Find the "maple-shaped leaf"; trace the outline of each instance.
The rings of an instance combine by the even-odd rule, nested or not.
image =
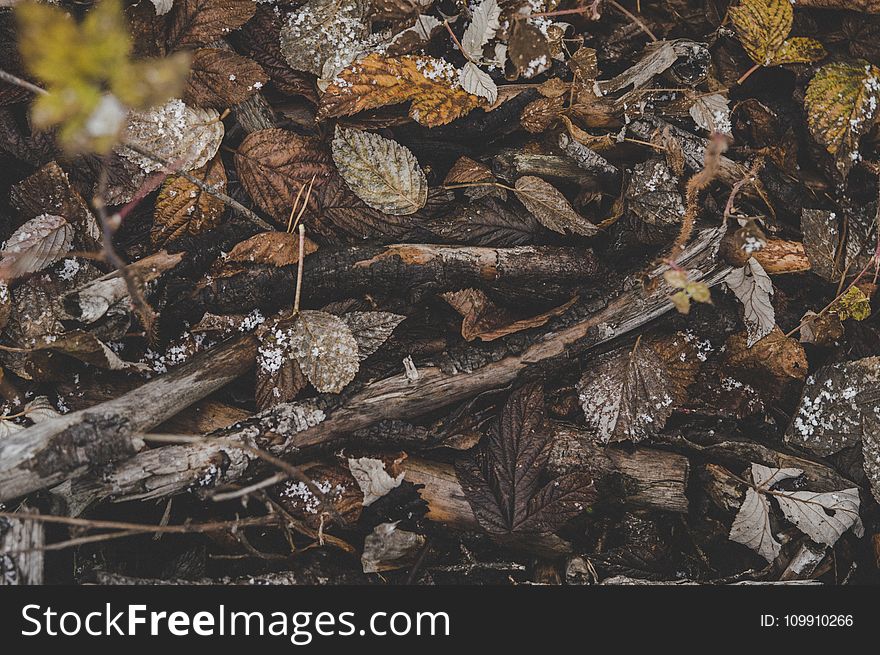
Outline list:
[[[61,216],[43,214],[24,223],[10,236],[0,254],[0,279],[8,280],[39,271],[65,256],[72,246],[74,234],[74,227]]]
[[[880,357],[868,357],[853,361],[837,363],[824,367],[808,378],[797,410],[785,436],[786,441],[811,450],[822,456],[828,456],[846,448],[858,445],[872,416],[878,416],[880,405]]]
[[[597,357],[578,383],[579,399],[589,428],[595,430],[597,438],[604,443],[627,440],[639,441],[657,434],[676,407],[687,399],[686,389],[693,381],[700,364],[699,349],[693,338],[682,334],[675,334],[658,339],[639,339],[632,348],[621,348]]]
[[[359,368],[358,346],[353,334],[345,321],[335,315],[319,311],[305,310],[300,312],[290,329],[290,349],[307,378],[319,392],[339,393],[347,384],[353,380]]]
[[[337,126],[332,146],[333,160],[349,187],[369,206],[389,214],[402,215],[412,214],[422,208],[427,200],[428,186],[426,177],[414,155],[404,146],[376,134]]]
[[[587,474],[575,473],[552,480],[542,487],[541,480],[549,458],[552,436],[544,425],[544,396],[541,386],[533,383],[524,386],[512,393],[503,407],[499,423],[490,431],[482,460],[472,457],[456,461],[456,473],[480,525],[491,534],[502,535],[514,533],[547,534],[556,530],[569,520],[586,509],[595,496],[592,481]]]
[[[362,58],[346,68],[335,77],[322,95],[319,110],[319,118],[351,115],[361,111],[411,101],[409,114],[415,121],[427,127],[434,127],[448,123],[470,112],[481,104],[480,98],[459,88],[458,72],[456,68],[442,59],[425,56],[386,57],[375,53]]]
[[[748,347],[752,346],[772,331],[775,325],[775,313],[770,298],[773,293],[772,281],[755,257],[750,257],[746,264],[741,268],[733,269],[723,281],[742,304],[744,311],[744,321],[748,335]]]
[[[804,37],[789,37],[794,19],[792,4],[789,0],[743,0],[740,5],[729,9],[729,14],[746,52],[755,63],[764,66],[771,66],[794,63],[809,63],[823,58],[827,54],[820,42]]]
[[[320,186],[332,170],[331,157],[316,138],[301,136],[279,128],[270,128],[249,133],[239,146],[235,156],[236,168],[244,188],[260,207],[271,214],[279,224],[286,224],[297,193],[308,185],[315,176],[314,187]]]
[[[163,247],[168,243],[182,237],[200,234],[218,226],[225,210],[225,206],[223,202],[194,184],[182,176],[171,176],[163,183],[156,201],[156,209],[151,234],[152,244],[157,247]],[[192,172],[193,176],[218,191],[225,192],[227,179],[222,160],[216,156],[207,166]]]
[[[598,232],[598,228],[576,212],[561,192],[544,180],[535,176],[524,176],[517,179],[515,186],[515,192],[518,198],[527,209],[546,227],[559,233],[572,232],[586,236],[592,236]]]
[[[864,532],[859,513],[860,498],[858,488],[851,488],[833,492],[790,491],[774,488],[780,482],[803,475],[803,470],[795,468],[770,468],[752,462],[750,474],[751,480],[744,500],[731,528],[730,539],[753,549],[769,562],[773,562],[781,551],[781,544],[775,539],[770,522],[770,496],[777,501],[785,517],[816,543],[833,546],[848,529],[860,537]]]
[[[251,0],[175,0],[173,8],[168,16],[166,41],[169,51],[189,46],[208,45],[226,36],[249,20],[255,13],[257,4]]]
[[[853,62],[836,62],[823,66],[812,79],[807,88],[805,98],[808,125],[812,135],[834,158],[838,172],[845,178],[854,163],[860,159],[858,148],[860,138],[869,131],[876,117],[880,90],[880,69],[864,60]]]
[[[216,110],[189,106],[176,98],[162,105],[143,111],[130,112],[124,134],[126,142],[170,164],[177,170],[188,171],[203,167],[216,155],[224,135],[224,126]],[[156,172],[162,169],[164,165],[152,157],[138,152],[124,145],[120,150],[121,155],[138,166],[146,173]]]
[[[192,59],[190,76],[185,92],[185,99],[195,105],[222,109],[239,104],[257,92],[269,79],[261,67],[256,63],[229,50],[214,48],[202,48],[195,52]]]
[[[370,0],[310,0],[290,13],[282,24],[280,32],[280,46],[282,54],[293,69],[313,73],[320,77],[331,77],[353,61],[365,48],[365,41],[370,32],[368,18],[370,7]]]

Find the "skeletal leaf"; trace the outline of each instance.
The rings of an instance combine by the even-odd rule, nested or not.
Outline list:
[[[310,310],[302,310],[290,330],[290,348],[304,374],[318,391],[324,393],[339,393],[347,384],[353,380],[359,368],[358,350],[357,343],[349,327],[341,318],[325,312]]]
[[[762,492],[768,490],[774,485],[783,480],[800,476],[802,471],[794,468],[772,469],[752,462],[751,471],[752,486],[747,490],[745,498],[731,528],[729,538],[734,541],[746,545],[770,562],[774,561],[781,551],[781,545],[775,538],[770,525],[770,506],[767,498]]]
[[[362,361],[375,352],[389,337],[398,324],[407,317],[389,312],[348,312],[341,317],[349,327],[357,343],[359,360]]]
[[[850,488],[839,491],[820,493],[805,491],[777,491],[774,496],[786,518],[814,541],[832,547],[849,528],[858,536],[862,536],[863,529],[859,515],[859,488]]]
[[[351,63],[364,48],[364,42],[369,33],[368,20],[370,4],[367,0],[310,0],[292,12],[282,24],[280,35],[280,45],[282,54],[293,69],[314,73],[320,77],[326,69],[333,74]]]
[[[676,406],[687,400],[686,389],[693,381],[699,366],[698,350],[692,339],[679,333],[662,339],[640,340],[631,348],[622,348],[599,356],[582,377],[577,386],[580,401],[588,427],[595,431],[598,439],[605,443],[628,440],[637,441],[653,436],[660,431]]]
[[[225,210],[223,202],[192,183],[183,176],[173,176],[168,178],[162,186],[156,201],[156,209],[151,234],[153,244],[161,248],[169,242],[184,236],[199,234],[218,226]],[[225,192],[227,179],[224,167],[219,157],[215,157],[208,165],[192,173],[194,177],[214,187],[217,191]]]
[[[775,314],[770,298],[773,292],[772,282],[755,257],[751,257],[742,268],[732,270],[725,279],[725,283],[736,296],[743,306],[744,310],[744,320],[748,335],[748,347],[752,346],[769,333],[775,325]]]
[[[131,112],[125,130],[125,140],[171,165],[177,170],[188,171],[205,166],[216,154],[224,135],[224,127],[216,110],[188,106],[178,99],[173,99],[165,104],[145,111]],[[121,155],[139,166],[146,174],[163,169],[163,164],[152,157],[137,152],[124,145],[120,150]]]
[[[854,163],[861,158],[858,148],[860,138],[868,132],[874,122],[878,106],[878,93],[880,89],[880,69],[864,61],[852,62],[837,62],[825,65],[816,74],[808,85],[805,97],[808,127],[814,138],[834,157],[837,169],[844,178]]]
[[[802,37],[788,38],[793,22],[793,12],[792,3],[788,0],[742,0],[739,6],[730,8],[729,15],[736,29],[743,47],[755,63],[765,66],[772,66],[793,63],[807,63],[819,60],[827,54],[820,43],[812,39]]]
[[[468,93],[485,98],[491,104],[495,102],[498,96],[498,90],[495,83],[488,74],[472,62],[466,62],[459,72],[459,82],[462,89]]]
[[[463,51],[470,59],[479,61],[482,57],[483,48],[495,35],[496,31],[500,28],[499,19],[501,11],[496,0],[482,0],[473,10],[471,22],[466,29],[461,40],[461,44]]]
[[[269,79],[261,67],[253,61],[228,50],[213,48],[202,48],[195,52],[192,60],[190,77],[185,92],[187,101],[199,106],[223,109],[241,103],[260,89]]]
[[[392,104],[411,102],[409,114],[415,121],[427,127],[434,127],[445,124],[468,113],[481,104],[480,97],[468,93],[459,88],[458,70],[443,59],[424,56],[385,57],[378,54],[370,54],[344,69],[331,82],[322,96],[319,111],[319,118],[343,116]]]
[[[294,200],[300,189],[306,187],[315,175],[314,186],[320,186],[332,170],[331,158],[316,138],[300,136],[280,128],[271,128],[249,133],[239,146],[235,156],[236,169],[247,192],[261,208],[270,213],[280,224],[286,223]]]
[[[37,272],[62,258],[71,249],[75,228],[62,217],[48,214],[43,214],[26,222],[11,235],[0,254],[0,277],[8,280],[30,273]]]
[[[554,231],[561,233],[568,231],[587,236],[592,236],[598,231],[597,227],[581,216],[574,210],[563,195],[552,185],[540,178],[533,176],[524,176],[517,179],[515,186],[517,197],[530,212],[546,227]]]
[[[385,463],[380,459],[365,457],[358,458],[348,458],[348,465],[351,472],[364,494],[363,505],[368,506],[400,485],[404,477],[403,471],[394,476],[390,475],[386,469]]]
[[[416,159],[407,148],[393,141],[372,133],[337,126],[332,146],[333,158],[339,171],[350,188],[368,205],[383,212],[396,215],[409,215],[421,209],[426,204],[428,188],[427,180]]]
[[[168,16],[167,41],[168,48],[172,50],[190,46],[208,45],[224,37],[250,19],[255,13],[257,4],[250,0],[175,0],[173,8]]]
[[[785,435],[786,441],[809,449],[823,456],[830,455],[846,448],[858,445],[871,415],[878,416],[880,405],[880,357],[868,357],[859,360],[837,363],[824,367],[808,378],[796,413]]]

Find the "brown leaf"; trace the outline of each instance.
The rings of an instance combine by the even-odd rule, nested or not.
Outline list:
[[[47,214],[43,214],[28,221],[18,228],[7,241],[5,247],[0,253],[0,279],[8,280],[39,271],[63,257],[72,248],[74,229],[63,217]]]
[[[196,51],[193,56],[190,75],[185,92],[185,100],[197,105],[222,109],[239,104],[258,91],[269,79],[261,67],[253,61],[228,50],[213,48],[203,48]]]
[[[565,96],[556,96],[539,98],[526,105],[521,114],[520,121],[524,129],[533,133],[540,133],[549,128],[560,115],[565,103]]]
[[[547,39],[538,27],[531,25],[527,20],[519,18],[514,20],[508,46],[508,56],[519,74],[527,79],[531,78],[550,67],[552,55]]]
[[[306,386],[308,382],[297,361],[288,353],[289,345],[283,332],[279,334],[277,330],[269,329],[261,334],[256,363],[255,401],[260,410],[266,410],[281,403],[292,402]]]
[[[270,128],[248,134],[240,145],[235,155],[236,169],[247,192],[261,208],[270,213],[279,224],[286,224],[297,193],[315,177],[314,187],[320,187],[332,170],[331,157],[316,138],[300,136],[280,128]]]
[[[524,176],[517,179],[515,185],[517,197],[530,212],[546,227],[554,231],[561,233],[568,231],[587,236],[592,236],[598,231],[597,227],[581,216],[573,209],[565,197],[552,185],[540,178],[533,176]]]
[[[305,310],[300,312],[290,331],[290,349],[304,373],[315,388],[322,393],[339,393],[347,384],[353,380],[359,368],[358,348],[357,343],[348,325],[341,318],[325,312],[310,310]]]
[[[445,124],[468,113],[480,105],[480,98],[458,89],[458,74],[456,69],[444,60],[425,56],[386,57],[376,54],[371,54],[346,68],[334,78],[321,98],[319,118],[346,116],[368,109],[406,102],[411,102],[409,114],[414,120],[427,127],[434,127]]]
[[[657,434],[675,408],[687,399],[686,389],[694,380],[700,365],[700,351],[696,339],[682,334],[676,334],[658,339],[639,339],[632,348],[625,347],[597,357],[578,383],[579,397],[588,427],[596,431],[598,439],[605,443],[628,440],[639,441]]]
[[[219,225],[225,209],[224,203],[192,183],[182,176],[170,176],[163,184],[156,201],[156,209],[151,234],[152,242],[155,247],[163,247],[168,243],[185,236],[197,235],[212,229]],[[220,157],[216,157],[205,166],[193,172],[192,176],[222,192],[226,190],[227,176]]]
[[[74,330],[51,340],[51,341],[36,348],[42,350],[51,350],[69,355],[86,363],[100,368],[112,370],[132,370],[143,371],[148,369],[147,365],[133,362],[122,361],[106,344],[91,333],[79,330]]]
[[[298,235],[285,232],[261,232],[237,244],[227,255],[226,260],[230,262],[253,264],[266,264],[278,267],[298,264],[299,255],[299,239]],[[303,255],[307,256],[317,251],[318,247],[314,242],[307,238],[304,241]]]
[[[444,293],[440,296],[455,309],[463,318],[461,329],[462,337],[468,341],[472,341],[478,338],[484,341],[491,341],[523,330],[541,326],[547,323],[550,319],[563,313],[578,299],[574,298],[563,305],[533,317],[517,320],[507,312],[493,303],[483,291],[474,289],[466,289],[461,291]]]
[[[377,351],[388,338],[399,323],[405,320],[405,316],[388,312],[359,312],[355,311],[346,313],[341,317],[351,330],[358,347],[358,358],[361,362]]]
[[[207,45],[225,36],[248,21],[256,12],[256,3],[251,0],[175,0],[173,8],[168,16],[168,22],[166,42],[169,51],[189,46]]]
[[[443,183],[445,185],[467,184],[483,182],[493,181],[494,177],[490,168],[466,156],[461,156],[452,166],[446,176]]]
[[[363,508],[363,493],[347,467],[336,465],[321,465],[308,467],[304,472],[323,494],[326,506],[304,481],[292,480],[284,484],[278,492],[276,498],[281,505],[294,516],[303,520],[310,528],[317,529],[327,526],[330,521],[327,513],[332,510],[348,523],[354,523],[359,519]]]

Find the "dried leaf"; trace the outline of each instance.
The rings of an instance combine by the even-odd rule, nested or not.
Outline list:
[[[341,317],[350,328],[358,347],[358,357],[361,362],[377,351],[390,336],[393,331],[406,317],[388,312],[348,312]]]
[[[770,333],[750,346],[748,333],[739,333],[731,336],[725,344],[724,364],[734,371],[742,372],[745,378],[757,386],[766,387],[768,392],[780,392],[790,382],[803,380],[807,375],[808,363],[804,349],[798,341],[786,335],[775,325]]]
[[[331,77],[348,65],[363,51],[366,38],[369,34],[368,20],[370,5],[369,0],[310,0],[289,14],[280,31],[280,45],[282,54],[293,69],[313,73],[321,77]]]
[[[747,490],[745,498],[732,526],[729,538],[734,541],[746,545],[770,562],[774,561],[781,551],[781,545],[774,537],[770,523],[770,506],[767,498],[762,492],[783,480],[800,476],[802,471],[794,468],[774,469],[753,463],[751,467],[752,486]]]
[[[685,209],[681,194],[678,189],[678,180],[663,159],[651,159],[634,167],[631,181],[626,190],[624,198],[629,215],[629,222],[640,242],[648,244],[658,244],[670,239],[677,234]]]
[[[314,187],[320,186],[332,170],[329,153],[324,150],[316,138],[300,136],[280,128],[270,128],[250,133],[244,139],[237,150],[235,157],[236,168],[244,188],[260,207],[271,214],[279,224],[286,224],[296,195],[303,188],[315,177]]]
[[[550,46],[544,33],[537,27],[529,23],[528,19],[518,17],[514,19],[510,35],[507,52],[511,62],[522,77],[529,79],[539,74],[549,68],[552,58]]]
[[[805,491],[777,491],[774,496],[786,518],[814,541],[832,547],[847,530],[851,529],[860,537],[863,533],[859,512],[859,488],[850,488],[839,491],[820,493]]]
[[[361,558],[361,562],[364,573],[377,573],[412,566],[426,541],[425,537],[419,534],[397,528],[399,521],[377,525],[364,541],[364,550]]]
[[[880,357],[868,357],[859,360],[837,363],[823,368],[807,379],[798,409],[785,435],[786,441],[806,448],[823,456],[831,455],[845,448],[856,446],[861,440],[870,415],[877,416],[880,406]]]
[[[189,46],[208,45],[226,36],[233,30],[241,26],[253,16],[256,10],[256,3],[251,0],[176,0],[173,8],[168,17],[167,44],[169,51]]]
[[[574,210],[563,195],[549,183],[535,176],[524,176],[517,179],[515,185],[517,197],[530,212],[546,227],[554,231],[561,233],[568,231],[587,236],[592,236],[598,231],[597,227],[581,216]]]
[[[462,89],[466,92],[486,99],[491,104],[497,100],[498,94],[498,89],[495,83],[488,74],[472,62],[466,62],[459,72],[459,83]]]
[[[807,112],[807,123],[813,136],[834,158],[838,172],[845,178],[854,163],[861,158],[858,148],[860,139],[873,125],[877,111],[880,88],[880,69],[864,61],[853,62],[837,62],[825,65],[816,74],[808,85],[805,97],[805,105]]]
[[[383,212],[396,215],[409,215],[421,209],[426,204],[428,189],[427,180],[416,159],[407,148],[393,141],[372,133],[348,129],[337,125],[333,144],[333,158],[340,173],[350,188],[368,205]]]
[[[819,60],[827,54],[821,44],[812,39],[800,37],[787,39],[793,24],[793,8],[790,0],[742,0],[739,6],[730,8],[729,15],[735,27],[744,48],[753,61],[764,66],[771,66],[792,63],[807,63]]]
[[[699,352],[693,338],[680,334],[654,340],[639,340],[632,349],[622,348],[599,356],[584,374],[577,386],[580,402],[589,428],[596,431],[597,438],[604,443],[627,440],[638,441],[652,437],[660,431],[675,408],[687,399],[686,389],[693,382],[700,363]]]
[[[826,346],[830,346],[844,336],[844,328],[837,315],[826,314],[820,315],[810,310],[805,313],[801,320],[800,327],[800,342]]]
[[[443,182],[444,185],[470,184],[484,182],[491,182],[495,179],[490,168],[466,156],[463,156],[458,158],[447,174]]]
[[[466,289],[461,291],[444,293],[440,296],[455,309],[463,318],[461,330],[462,337],[468,341],[472,341],[477,338],[488,342],[523,330],[541,326],[547,323],[550,319],[563,313],[576,302],[575,298],[561,306],[550,310],[534,317],[518,320],[492,302],[482,290]]]
[[[222,109],[239,104],[257,92],[269,79],[261,67],[253,61],[228,50],[212,48],[203,48],[196,51],[193,56],[190,76],[185,93],[187,102],[201,106]]]
[[[458,73],[454,66],[441,59],[423,56],[384,57],[377,54],[370,54],[340,72],[327,88],[321,98],[319,118],[351,115],[361,111],[404,102],[411,102],[409,114],[415,121],[427,127],[434,127],[448,123],[468,113],[481,104],[477,96],[469,94],[459,88]]]
[[[151,238],[154,246],[160,248],[173,241],[182,237],[200,234],[218,226],[225,210],[225,206],[223,202],[192,183],[183,176],[170,176],[163,184],[157,198],[153,225],[151,231]],[[225,194],[227,179],[222,160],[216,156],[207,166],[193,172],[192,176]]]
[[[482,59],[484,46],[494,37],[496,32],[500,27],[499,20],[501,12],[496,0],[483,0],[475,6],[472,12],[472,20],[466,29],[461,39],[461,46],[466,56],[473,60],[478,61]]]
[[[53,338],[35,348],[39,350],[50,350],[66,354],[96,367],[111,370],[123,370],[146,371],[150,369],[146,364],[124,361],[105,343],[99,339],[92,333],[79,330],[74,330],[57,337]]]
[[[871,314],[870,300],[858,286],[851,286],[829,307],[828,312],[836,314],[840,321],[851,318],[854,320],[859,321],[867,319]]]
[[[293,401],[306,386],[308,382],[291,350],[290,334],[287,329],[276,327],[260,332],[256,361],[255,401],[261,410],[268,409],[282,403]]]
[[[696,99],[690,108],[689,113],[697,126],[711,133],[719,133],[731,136],[732,129],[728,99],[718,93],[707,95],[702,95]]]
[[[549,458],[552,435],[544,427],[544,397],[540,386],[530,383],[513,392],[503,408],[499,423],[490,433],[482,467],[474,458],[456,461],[456,471],[469,503],[483,528],[496,535],[520,532],[538,534],[551,533],[583,510],[596,497],[589,477],[580,473],[553,480],[541,490],[539,483]]]
[[[520,118],[520,122],[527,131],[534,133],[540,133],[546,130],[552,125],[555,120],[562,117],[561,113],[564,107],[565,99],[563,96],[547,98],[543,97],[533,101],[523,108]]]
[[[24,223],[9,238],[0,254],[0,278],[8,280],[39,271],[62,258],[71,249],[75,230],[63,217],[47,214],[43,214]]]
[[[363,505],[368,506],[377,500],[381,498],[400,485],[404,478],[405,473],[402,471],[393,477],[386,471],[385,463],[380,459],[365,457],[358,458],[348,458],[348,466],[353,476],[364,494]]]
[[[290,347],[303,372],[315,388],[321,393],[339,393],[347,384],[353,380],[359,368],[358,349],[357,343],[349,327],[341,318],[325,312],[309,310],[302,310],[290,330]]]
[[[750,257],[747,263],[741,268],[732,270],[724,281],[744,307],[744,321],[748,335],[748,347],[752,346],[772,331],[775,325],[775,311],[769,299],[773,293],[772,282],[755,257]]]
[[[226,258],[227,262],[251,264],[265,264],[278,267],[296,265],[299,260],[299,239],[298,235],[285,232],[262,232],[240,242],[229,252]],[[303,257],[307,256],[317,251],[318,247],[314,242],[307,238],[304,240]]]
[[[837,283],[845,271],[859,271],[868,264],[876,248],[877,238],[876,228],[871,224],[865,224],[853,215],[848,215],[842,227],[835,212],[819,209],[803,209],[801,215],[801,225],[805,253],[811,265],[811,270],[829,282]]]
[[[178,170],[187,171],[203,167],[216,155],[224,135],[224,127],[216,110],[188,106],[175,98],[164,105],[146,111],[130,112],[125,130],[125,140],[156,156]],[[163,169],[163,164],[150,157],[142,155],[126,147],[122,147],[119,152],[123,157],[136,164],[147,174]]]
[[[332,510],[348,523],[356,523],[363,512],[363,494],[346,466],[318,465],[307,469],[306,474],[323,495],[323,500],[313,492],[312,487],[305,482],[292,480],[284,484],[277,496],[277,500],[288,512],[301,519],[310,527],[316,530],[326,528],[331,521],[329,517]]]

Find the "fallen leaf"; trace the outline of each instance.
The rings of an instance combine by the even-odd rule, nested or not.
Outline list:
[[[640,242],[647,244],[658,244],[674,237],[677,233],[686,210],[678,187],[678,180],[664,160],[652,159],[634,166],[631,181],[625,191],[624,198],[630,224]]]
[[[460,89],[457,69],[442,59],[423,56],[384,57],[377,54],[370,54],[340,72],[331,82],[322,95],[319,110],[319,118],[325,118],[351,115],[361,111],[404,102],[411,102],[409,114],[415,121],[427,127],[434,127],[448,123],[468,113],[480,105],[480,98]]]
[[[279,128],[269,128],[248,134],[237,149],[235,157],[236,169],[246,191],[262,209],[270,213],[279,224],[286,225],[296,194],[315,178],[314,187],[321,186],[332,170],[331,157],[322,147],[316,138],[300,136]]]
[[[773,290],[772,282],[755,257],[751,257],[742,268],[733,269],[724,280],[725,284],[735,295],[742,305],[744,310],[744,321],[748,335],[748,347],[752,346],[772,331],[775,325],[775,312],[770,300]]]
[[[722,95],[717,94],[700,95],[690,107],[689,112],[697,126],[711,133],[716,132],[730,136],[732,129],[728,99]]]
[[[320,77],[331,77],[351,63],[364,50],[366,38],[369,34],[369,20],[370,4],[368,0],[310,0],[288,14],[281,27],[280,36],[281,52],[292,69],[314,73]]]
[[[535,176],[524,176],[517,179],[515,186],[517,197],[530,212],[546,227],[554,231],[561,233],[568,231],[587,236],[592,236],[598,232],[598,228],[576,212],[561,193],[549,183]]]
[[[202,48],[195,52],[192,59],[190,76],[185,92],[187,102],[200,106],[222,109],[236,105],[258,92],[261,87],[268,82],[268,76],[258,64],[229,50],[213,48]]]
[[[337,126],[332,146],[333,158],[339,171],[350,188],[368,205],[383,212],[395,215],[409,215],[421,209],[426,204],[428,189],[427,180],[416,159],[407,148],[393,141],[372,133]]]
[[[821,59],[827,55],[822,45],[813,39],[802,37],[787,38],[792,28],[794,18],[792,3],[788,0],[742,0],[738,6],[729,9],[729,15],[738,34],[743,47],[754,62],[763,66],[771,66],[794,63],[809,63]]]
[[[425,536],[397,528],[400,521],[378,524],[364,541],[364,549],[360,559],[364,573],[377,573],[411,566],[416,560],[426,541]]]
[[[498,94],[498,89],[495,83],[489,75],[472,62],[466,62],[459,72],[459,83],[462,89],[467,93],[481,97],[485,99],[491,104],[497,100]]]
[[[466,29],[460,41],[464,54],[472,60],[478,61],[482,59],[484,46],[493,38],[500,27],[499,19],[501,12],[496,0],[482,0],[472,10],[472,20]]]
[[[183,176],[171,176],[163,183],[156,201],[156,209],[151,234],[152,244],[160,248],[173,241],[182,237],[200,234],[218,226],[225,210],[225,206],[223,202],[192,183]],[[225,193],[227,180],[225,169],[220,158],[216,157],[204,167],[192,172],[192,176],[219,191]]]
[[[406,317],[402,315],[386,312],[347,312],[341,317],[349,327],[357,344],[358,352],[358,358],[361,362],[377,351],[390,336],[394,330]]]
[[[37,272],[62,258],[71,249],[75,230],[63,217],[47,214],[43,214],[26,222],[13,232],[0,253],[0,278],[10,280],[31,273]]]
[[[290,348],[293,355],[297,360],[303,372],[315,388],[322,393],[339,393],[347,384],[353,380],[359,368],[358,348],[357,343],[348,325],[340,318],[329,313],[311,310],[302,310],[290,330]]]
[[[832,211],[819,209],[803,209],[801,215],[801,225],[805,253],[813,271],[828,282],[837,283],[845,271],[859,271],[869,263],[875,249],[878,237],[872,225],[865,225],[855,216],[848,216],[841,226],[836,213]]]
[[[511,62],[521,77],[529,79],[545,71],[551,64],[552,55],[547,38],[539,28],[529,23],[528,19],[521,17],[515,17],[511,29],[507,52]]]
[[[786,335],[775,325],[770,333],[751,345],[748,333],[733,334],[725,343],[724,364],[734,371],[741,372],[745,378],[756,386],[764,388],[769,392],[778,393],[790,382],[803,380],[807,376],[808,364],[804,349],[798,341]]]
[[[402,471],[393,477],[387,472],[385,464],[381,459],[366,457],[348,458],[348,466],[364,495],[363,502],[364,507],[370,505],[400,485],[404,478],[405,473]]]
[[[251,0],[175,0],[173,8],[168,16],[166,41],[169,51],[188,46],[208,45],[226,36],[233,30],[241,26],[253,16],[256,10],[256,4]]]
[[[686,389],[694,380],[700,364],[699,349],[692,338],[682,334],[676,334],[660,339],[639,341],[631,348],[621,348],[597,357],[576,386],[588,428],[595,431],[597,439],[604,443],[628,440],[636,442],[651,437],[659,432],[675,408],[687,399]]]
[[[806,90],[805,101],[808,126],[812,135],[834,158],[837,169],[842,177],[846,177],[853,164],[861,159],[858,140],[870,130],[876,116],[880,89],[880,69],[864,61],[852,62],[836,62],[823,66],[811,80]]]

